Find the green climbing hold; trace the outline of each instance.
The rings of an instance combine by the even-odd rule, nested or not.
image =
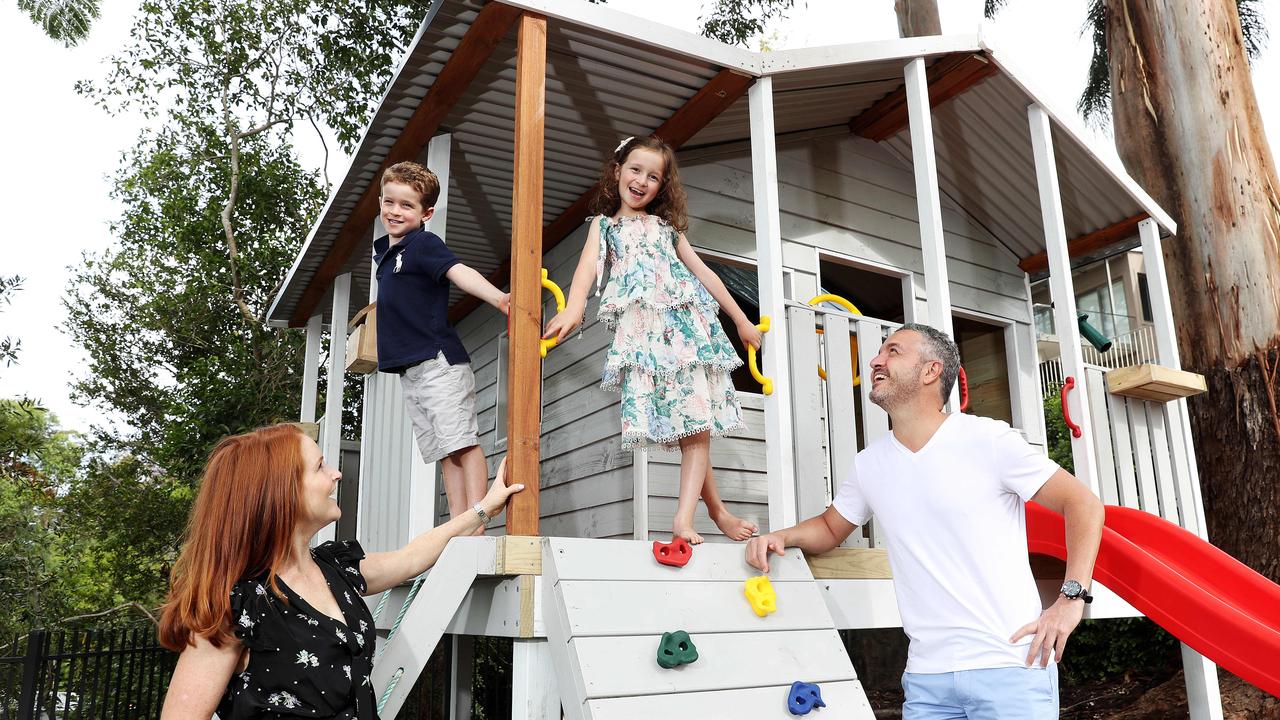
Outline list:
[[[657,661],[660,666],[667,669],[675,668],[680,665],[691,663],[698,659],[697,649],[686,631],[680,630],[664,633],[657,651]]]

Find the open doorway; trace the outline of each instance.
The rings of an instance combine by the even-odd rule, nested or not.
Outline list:
[[[967,376],[969,401],[967,413],[997,419],[1013,424],[1013,418],[1008,359],[1005,337],[1007,327],[995,324],[953,315],[954,336],[959,348],[961,363]]]

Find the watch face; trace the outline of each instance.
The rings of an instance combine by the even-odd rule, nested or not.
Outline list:
[[[1078,581],[1072,580],[1068,580],[1061,586],[1060,593],[1067,597],[1072,599],[1080,597],[1083,593],[1083,587]]]

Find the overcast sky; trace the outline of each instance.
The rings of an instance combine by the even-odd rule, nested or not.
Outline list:
[[[60,303],[72,271],[84,252],[98,253],[113,244],[107,225],[120,211],[108,196],[110,175],[117,168],[121,152],[131,147],[146,121],[130,114],[113,118],[74,93],[75,80],[102,77],[105,58],[125,45],[137,0],[106,0],[89,41],[69,50],[49,40],[18,11],[14,0],[0,0],[0,94],[7,110],[0,119],[4,140],[0,178],[0,215],[5,225],[0,245],[0,275],[22,274],[27,282],[8,308],[0,308],[0,335],[21,338],[22,349],[18,365],[0,368],[0,397],[31,396],[56,412],[66,427],[84,430],[104,419],[101,408],[76,406],[69,398],[69,383],[85,366],[85,355],[59,330],[66,317]],[[1080,33],[1086,0],[1047,3],[1036,0],[1014,0],[985,29],[1062,118],[1076,118],[1073,108],[1083,83],[1091,49]],[[775,49],[878,40],[897,36],[891,0],[800,0],[788,19],[770,27],[768,42]],[[1265,126],[1274,148],[1280,139],[1280,51],[1269,47],[1253,69]],[[701,3],[690,0],[649,0],[644,5],[647,16],[696,33]],[[981,22],[982,0],[939,0],[945,34],[974,33]],[[317,166],[323,161],[319,143],[305,133],[300,135],[299,150],[305,163]],[[1265,0],[1262,10],[1276,33],[1280,35],[1280,0]],[[1103,151],[1114,154],[1107,134],[1086,129]],[[346,158],[330,158],[331,178],[346,169]],[[610,5],[624,11],[637,6],[615,0]]]

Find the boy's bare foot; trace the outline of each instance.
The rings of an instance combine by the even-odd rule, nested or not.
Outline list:
[[[691,545],[696,545],[704,542],[703,537],[694,531],[692,524],[685,525],[677,521],[673,529],[673,537],[682,537]]]
[[[752,522],[739,518],[728,511],[727,508],[722,507],[719,511],[714,513],[709,511],[709,516],[724,535],[733,541],[743,541],[748,539],[758,532],[757,526]]]

